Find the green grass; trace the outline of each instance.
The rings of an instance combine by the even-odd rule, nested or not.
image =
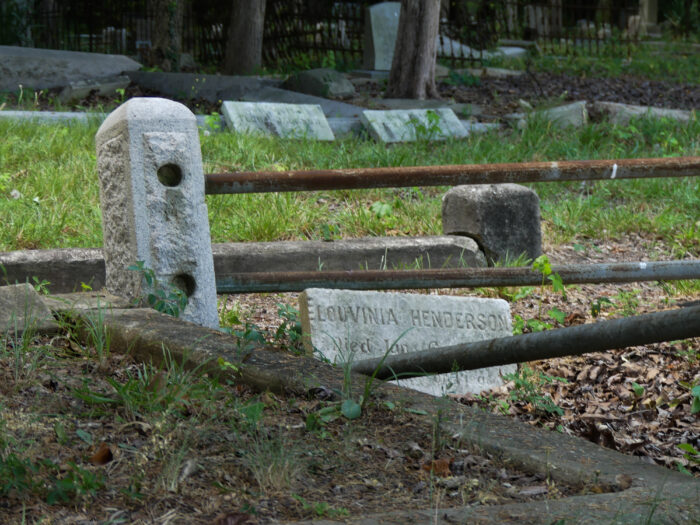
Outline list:
[[[629,56],[627,46],[618,44],[614,47],[604,45],[600,53],[593,54],[583,47],[562,57],[549,54],[536,56],[526,59],[494,59],[488,62],[491,65],[524,70],[529,61],[530,70],[589,77],[608,77],[631,76],[642,77],[654,80],[662,80],[670,82],[700,83],[700,53],[684,44],[667,42],[662,47],[643,44],[630,47]]]
[[[310,169],[535,161],[700,155],[700,122],[682,125],[667,121],[640,120],[625,128],[599,122],[577,130],[561,130],[539,122],[522,131],[504,131],[472,136],[463,141],[425,142],[387,146],[357,139],[340,140],[332,143],[289,141],[224,133],[201,137],[205,171]],[[0,231],[0,250],[102,246],[98,184],[94,148],[95,126],[51,126],[26,123],[0,122],[0,209],[3,225]],[[421,235],[441,233],[440,208],[444,187],[345,191],[211,196],[207,198],[213,242],[268,241],[287,239],[321,239],[375,235]],[[630,232],[648,232],[673,247],[673,254],[697,256],[700,251],[700,187],[697,178],[532,184],[540,196],[547,234],[557,243],[579,238],[603,239],[618,238]],[[23,195],[17,199],[10,197],[14,189]]]

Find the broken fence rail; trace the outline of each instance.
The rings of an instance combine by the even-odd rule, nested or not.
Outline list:
[[[469,184],[484,184],[604,180],[669,177],[687,177],[700,176],[700,156],[690,157],[541,162],[405,167],[396,167],[294,171],[271,171],[205,174],[205,194],[230,194],[328,190],[433,186],[453,186]]]
[[[460,370],[468,370],[582,354],[683,339],[700,336],[700,305],[658,312],[631,317],[541,332],[455,345],[406,354],[390,355],[385,359],[377,358],[355,362],[352,366],[352,371],[382,379],[404,378],[433,373],[447,373]]]
[[[492,268],[429,269],[415,270],[306,271],[282,272],[217,273],[216,284],[218,293],[295,292],[310,288],[339,288],[357,290],[448,288],[461,288],[542,285],[543,274],[528,267],[505,268]],[[683,260],[679,261],[608,263],[585,265],[566,265],[552,266],[552,272],[559,274],[564,284],[635,282],[700,279],[700,260]]]

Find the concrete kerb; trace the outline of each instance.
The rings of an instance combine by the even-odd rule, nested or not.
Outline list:
[[[391,237],[339,240],[333,242],[307,241],[253,242],[212,244],[215,277],[218,281],[233,273],[267,271],[288,271],[291,267],[300,271],[329,270],[346,270],[412,267],[419,266],[427,268],[460,267],[477,267],[485,265],[485,258],[474,241],[466,237],[456,236],[430,236],[409,238]],[[97,291],[105,286],[105,267],[101,249],[77,249],[29,250],[0,253],[0,285],[28,281],[35,277],[49,282],[48,288],[54,293],[67,293],[82,290],[82,282]]]
[[[444,416],[444,431],[516,468],[589,491],[590,495],[520,504],[437,509],[438,515],[449,521],[476,523],[552,523],[560,519],[567,523],[595,523],[599,521],[614,523],[688,523],[700,514],[700,480],[657,466],[643,463],[640,459],[600,447],[584,439],[530,426],[520,422],[387,384],[377,384],[373,395],[384,400],[391,400],[404,409],[425,413],[424,417],[431,421],[439,409]],[[301,396],[311,396],[315,388],[343,389],[343,371],[317,360],[259,347],[241,356],[236,338],[146,309],[112,309],[105,310],[105,325],[110,332],[113,352],[129,352],[140,361],[158,363],[162,361],[164,348],[175,359],[192,368],[198,367],[211,374],[225,374],[216,362],[219,357],[238,365],[239,371],[235,381],[261,391],[267,390]],[[436,509],[360,517],[350,520],[357,523],[434,523]],[[73,316],[80,317],[90,315],[90,310],[73,310]],[[353,383],[359,395],[364,382],[359,376]],[[70,295],[63,298],[70,303]]]

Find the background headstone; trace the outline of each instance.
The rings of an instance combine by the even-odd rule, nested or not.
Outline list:
[[[237,133],[258,134],[298,139],[303,138],[321,140],[334,140],[334,135],[319,105],[224,101],[222,105],[222,113],[230,130]]]
[[[367,7],[365,15],[365,27],[363,51],[363,68],[371,70],[390,70],[391,66],[398,29],[401,2],[384,2]]]
[[[308,289],[299,296],[300,314],[307,351],[311,352],[315,349],[332,362],[340,363],[380,357],[394,344],[391,354],[420,351],[449,345],[512,335],[511,320],[508,303],[504,300],[463,297],[321,289]],[[503,385],[500,374],[515,372],[516,364],[476,370],[398,380],[400,385],[439,396],[448,393],[476,393]]]
[[[141,260],[145,268],[152,271],[159,284],[167,290],[177,287],[188,295],[188,305],[181,315],[183,319],[214,328],[218,327],[217,298],[207,210],[204,198],[204,179],[198,131],[195,117],[184,105],[161,98],[133,98],[112,112],[99,129],[96,136],[97,156],[104,239],[103,250],[105,261],[107,290],[116,295],[142,300],[149,291],[141,273],[126,269]]]
[[[449,138],[464,138],[469,134],[453,111],[448,108],[436,108],[434,109],[393,110],[364,110],[361,116],[360,120],[375,140],[386,143],[405,142],[420,140],[445,140]]]

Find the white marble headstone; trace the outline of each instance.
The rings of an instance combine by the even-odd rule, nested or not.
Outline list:
[[[299,298],[301,320],[307,351],[336,363],[380,357],[393,345],[390,354],[413,352],[451,345],[512,335],[511,320],[509,305],[505,300],[449,296],[323,289],[307,289]],[[438,396],[448,393],[476,393],[503,385],[500,374],[516,372],[516,364],[476,370],[398,380],[400,385]]]
[[[295,139],[306,138],[316,140],[335,140],[334,135],[320,106],[312,104],[293,104],[262,102],[247,102],[225,101],[222,105],[222,112],[227,125],[231,131],[239,133],[267,135]]]
[[[375,140],[386,143],[405,142],[420,140],[445,140],[449,138],[464,138],[469,134],[451,108],[437,108],[435,109],[384,110],[364,110],[361,116],[361,121]]]

